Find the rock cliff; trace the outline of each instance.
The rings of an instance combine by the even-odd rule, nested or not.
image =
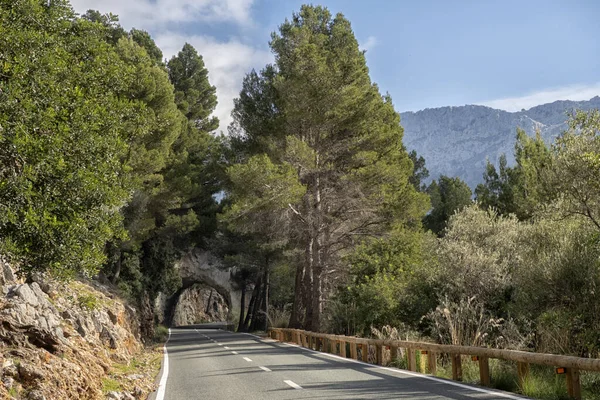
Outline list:
[[[113,398],[142,398],[151,388],[141,383],[133,386],[133,391],[126,393],[109,393],[103,389],[104,379],[108,377],[115,363],[126,364],[142,350],[139,334],[139,323],[136,310],[126,305],[107,288],[93,282],[76,282],[63,283],[37,277],[34,282],[26,283],[16,277],[10,266],[0,260],[0,399],[100,399],[109,395]]]
[[[214,288],[200,284],[196,284],[183,290],[179,297],[173,313],[171,324],[173,326],[182,326],[208,322],[221,322],[226,321],[229,313],[229,308],[223,296],[217,292]]]
[[[587,110],[600,108],[600,96],[587,101],[558,101],[518,112],[508,112],[483,106],[471,105],[456,107],[446,107],[427,109],[421,111],[401,113],[401,123],[405,130],[404,143],[408,150],[414,150],[426,159],[426,166],[430,172],[430,179],[437,179],[440,175],[457,176],[464,180],[473,188],[482,181],[486,158],[495,163],[504,152],[510,164],[514,162],[513,154],[517,127],[524,129],[528,134],[533,135],[538,128],[547,143],[551,143],[566,127],[567,114],[575,109]]]
[[[203,322],[224,322],[233,319],[233,315],[239,315],[240,309],[241,293],[232,279],[233,269],[224,267],[221,260],[210,252],[202,249],[196,248],[185,255],[176,264],[176,268],[183,284],[176,293],[172,294],[159,293],[154,300],[154,307],[155,317],[158,323],[169,326],[181,326]]]

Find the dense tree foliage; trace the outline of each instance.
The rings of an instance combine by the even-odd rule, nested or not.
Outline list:
[[[246,153],[266,152],[258,158],[254,156],[239,166],[249,174],[269,173],[271,163],[289,171],[288,184],[264,186],[283,201],[272,205],[254,185],[250,193],[256,200],[240,202],[235,200],[228,213],[260,214],[263,206],[270,206],[270,212],[287,213],[295,245],[304,252],[304,259],[297,263],[294,306],[292,310],[291,325],[320,330],[323,302],[334,277],[332,273],[342,267],[344,254],[355,243],[384,234],[395,226],[403,224],[416,225],[426,202],[409,180],[412,175],[412,163],[402,144],[402,129],[389,97],[380,95],[377,86],[370,81],[364,55],[359,48],[348,21],[340,14],[334,17],[323,7],[303,6],[300,12],[280,26],[279,32],[272,35],[271,47],[276,57],[275,65],[266,67],[260,74],[252,73],[247,76],[234,112],[238,134],[236,146],[246,147]],[[282,186],[289,190],[296,186],[305,188],[301,196],[289,198]],[[245,180],[242,185],[252,184],[252,180]]]
[[[119,209],[127,199],[134,180],[127,163],[123,162],[129,152],[128,142],[140,143],[151,137],[150,123],[144,118],[150,111],[145,103],[127,96],[134,87],[138,68],[124,60],[120,53],[128,46],[125,42],[119,49],[104,41],[107,28],[103,25],[76,18],[66,1],[45,2],[19,0],[0,3],[0,239],[3,252],[8,254],[27,272],[50,270],[60,275],[70,275],[78,271],[92,272],[102,264],[105,242],[114,237],[123,237]]]
[[[458,177],[452,178],[446,176],[442,176],[436,181],[435,179],[427,188],[427,192],[430,196],[432,209],[424,219],[424,226],[439,236],[443,235],[447,222],[452,215],[471,203],[472,192],[468,185]]]
[[[552,162],[550,151],[538,131],[535,138],[531,138],[522,130],[518,128],[515,149],[516,164],[514,167],[508,167],[505,154],[500,157],[498,171],[493,164],[488,161],[484,175],[484,183],[478,185],[475,191],[477,201],[485,209],[492,207],[503,215],[515,214],[519,219],[524,220],[531,218],[536,208],[541,204],[550,200],[553,194],[548,181],[550,169]]]

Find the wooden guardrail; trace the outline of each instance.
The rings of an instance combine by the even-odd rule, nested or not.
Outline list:
[[[447,354],[452,361],[452,380],[462,381],[462,363],[461,356],[469,356],[479,363],[480,383],[485,386],[490,386],[491,382],[489,358],[516,361],[520,387],[529,373],[529,365],[534,364],[554,367],[566,375],[566,383],[569,396],[574,399],[581,400],[580,371],[600,371],[600,359],[596,359],[518,351],[466,346],[444,345],[430,343],[394,340],[371,339],[311,332],[295,329],[271,328],[268,333],[272,339],[294,343],[315,350],[328,352],[358,360],[360,351],[360,359],[364,362],[368,362],[369,346],[375,347],[375,364],[384,365],[384,349],[390,351],[391,360],[397,359],[399,349],[405,349],[407,355],[408,367],[409,371],[416,371],[416,352],[418,351],[427,356],[428,372],[435,375],[437,364],[437,356],[441,354]],[[348,345],[350,354],[346,354]]]

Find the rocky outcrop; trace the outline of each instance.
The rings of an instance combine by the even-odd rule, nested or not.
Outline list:
[[[180,294],[173,313],[172,326],[181,326],[209,322],[225,322],[229,313],[229,308],[223,296],[213,288],[206,285],[196,284],[183,290]]]
[[[508,112],[483,106],[471,105],[456,107],[446,107],[427,109],[416,112],[406,112],[401,114],[401,123],[404,128],[404,143],[409,150],[414,150],[426,159],[426,166],[430,173],[430,179],[437,179],[440,175],[457,176],[464,180],[473,188],[482,181],[487,159],[496,164],[501,154],[506,154],[509,164],[514,163],[514,147],[517,127],[524,129],[528,134],[533,135],[538,128],[547,143],[551,143],[566,127],[567,113],[577,109],[587,110],[600,108],[600,96],[587,101],[559,101],[542,105],[518,112]]]
[[[127,363],[142,347],[139,339],[139,324],[135,309],[123,304],[109,289],[93,282],[81,282],[61,283],[37,277],[34,282],[26,283],[16,278],[12,269],[5,263],[0,261],[0,359],[0,398],[57,399],[99,399],[105,397],[102,391],[102,377],[106,376],[114,362]],[[140,396],[145,391],[139,390]]]
[[[235,287],[231,277],[234,271],[232,269],[224,267],[219,259],[209,252],[199,249],[195,249],[187,254],[178,262],[177,267],[183,283],[183,289],[187,288],[195,284],[199,284],[213,288],[222,296],[229,310],[234,314],[239,313],[241,293],[238,288]]]

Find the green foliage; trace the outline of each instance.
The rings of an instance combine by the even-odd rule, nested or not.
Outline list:
[[[110,392],[120,392],[122,389],[121,385],[116,379],[109,377],[103,377],[102,380],[102,392],[106,394]]]
[[[553,198],[553,193],[549,182],[552,160],[550,150],[546,145],[538,131],[535,138],[531,138],[522,129],[517,129],[517,138],[515,146],[515,157],[517,164],[513,167],[508,167],[505,154],[500,157],[499,170],[488,161],[484,175],[484,183],[478,185],[475,191],[477,201],[483,209],[493,208],[502,215],[514,214],[521,220],[526,220],[532,217],[536,209]]]
[[[413,165],[402,144],[402,128],[389,96],[382,96],[369,77],[364,54],[360,51],[349,22],[340,14],[333,16],[326,8],[306,5],[274,33],[270,44],[275,56],[275,65],[268,66],[259,73],[253,72],[246,77],[240,97],[235,103],[231,148],[240,150],[232,162],[241,164],[244,172],[230,169],[233,186],[242,185],[242,189],[233,189],[247,196],[242,204],[238,193],[231,208],[239,217],[234,223],[267,237],[282,236],[274,234],[287,226],[287,234],[293,236],[296,252],[307,254],[304,260],[296,263],[296,276],[312,276],[312,280],[297,280],[292,322],[296,325],[303,319],[306,327],[319,329],[321,302],[331,269],[342,268],[344,250],[352,247],[363,238],[380,236],[398,224],[406,224],[416,228],[427,206],[425,196],[417,192],[410,180],[413,175]],[[278,224],[267,225],[247,222],[264,220],[264,209],[274,206],[279,210]],[[274,176],[279,182],[270,181],[265,186],[263,175]],[[290,173],[273,173],[274,165]],[[243,210],[254,210],[255,216],[244,215]],[[287,200],[278,204],[274,193]],[[297,197],[287,195],[292,188]],[[303,186],[303,193],[295,189]]]
[[[351,282],[339,294],[339,300],[346,304],[352,312],[347,315],[348,321],[343,325],[352,325],[357,333],[365,334],[371,331],[369,327],[387,325],[400,326],[404,323],[416,328],[422,317],[436,304],[426,280],[426,264],[430,263],[423,235],[407,229],[396,229],[389,238],[369,241],[359,246],[349,258]]]
[[[552,149],[553,163],[549,185],[558,193],[559,202],[556,207],[562,215],[583,215],[600,230],[600,182],[598,178],[598,169],[600,165],[600,112],[596,110],[588,113],[577,112],[570,121],[568,130],[558,138]]]
[[[216,105],[216,91],[215,87],[210,85],[208,79],[208,71],[205,67],[202,58],[192,46],[186,43],[178,54],[169,61],[167,65],[171,81],[175,87],[176,101],[180,109],[188,120],[196,124],[197,127],[207,131],[213,131],[218,125],[218,119],[209,117]]]
[[[121,161],[128,152],[127,143],[145,135],[146,129],[141,116],[146,112],[144,104],[124,98],[123,94],[130,87],[133,77],[113,47],[102,40],[107,28],[103,25],[76,19],[67,1],[53,1],[49,7],[36,1],[21,0],[0,5],[0,63],[2,67],[0,81],[0,227],[1,251],[10,255],[24,273],[48,270],[60,276],[70,276],[78,271],[94,272],[104,259],[104,244],[110,238],[123,236],[118,209],[127,198],[132,184],[127,167]]]
[[[471,199],[472,193],[468,185],[458,177],[452,178],[445,176],[441,176],[438,181],[433,181],[426,190],[430,197],[432,208],[427,216],[423,220],[425,227],[439,236],[442,236],[445,228],[450,217],[455,213],[472,203]]]
[[[131,30],[130,35],[131,39],[141,47],[144,48],[150,58],[157,64],[161,64],[162,62],[163,54],[151,37],[149,33],[143,30],[134,29]]]
[[[429,172],[425,166],[425,160],[422,156],[418,156],[415,150],[412,150],[409,154],[410,159],[413,163],[413,175],[409,178],[409,182],[414,186],[416,190],[423,192],[427,191],[427,186],[422,182],[429,177]]]
[[[98,300],[95,296],[91,294],[86,294],[88,295],[82,295],[78,296],[78,305],[82,308],[87,309],[85,310],[92,311],[98,309],[99,305]]]

